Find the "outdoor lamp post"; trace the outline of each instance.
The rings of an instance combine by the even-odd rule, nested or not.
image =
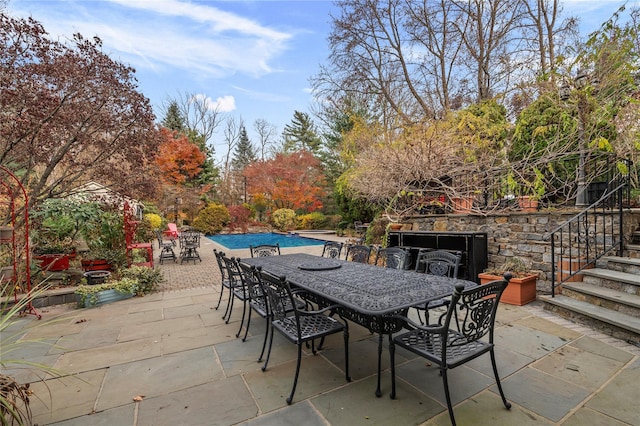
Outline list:
[[[575,205],[583,207],[588,205],[587,196],[586,171],[586,159],[588,148],[585,133],[585,125],[587,110],[588,106],[586,96],[583,90],[589,82],[590,79],[588,74],[582,70],[579,70],[573,82],[574,88],[577,89],[578,99],[577,109],[578,111],[578,134],[580,151],[579,152],[579,161],[577,173],[577,189]],[[566,79],[563,85],[560,89],[560,99],[564,101],[568,100],[571,94],[572,89]]]
[[[244,178],[243,184],[244,190],[244,197],[243,202],[246,203],[248,202],[247,197],[247,178],[246,176],[242,177]]]
[[[175,223],[178,224],[179,210],[179,203],[180,205],[182,201],[180,197],[177,197],[175,198],[174,209]]]

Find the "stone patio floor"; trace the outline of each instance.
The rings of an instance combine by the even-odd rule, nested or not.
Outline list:
[[[264,373],[256,360],[262,344],[265,321],[254,315],[247,342],[235,337],[242,313],[238,303],[228,325],[222,320],[226,299],[216,311],[220,291],[219,274],[212,248],[225,249],[203,238],[200,263],[183,264],[168,262],[158,266],[167,278],[157,293],[88,309],[78,309],[72,304],[42,308],[43,320],[29,316],[16,320],[2,337],[4,344],[19,339],[25,343],[9,357],[51,366],[59,372],[59,377],[23,369],[5,371],[22,382],[31,382],[31,403],[35,425],[90,425],[450,425],[438,370],[422,359],[398,350],[397,400],[390,400],[389,353],[383,355],[382,398],[375,398],[377,336],[354,324],[350,326],[350,353],[351,383],[344,381],[342,336],[332,336],[318,355],[305,354],[293,405],[286,404],[295,371],[296,347],[276,335],[270,365]],[[637,405],[640,377],[640,349],[544,311],[537,303],[521,307],[500,305],[496,335],[497,359],[506,396],[512,403],[512,410],[505,410],[495,388],[488,355],[449,372],[455,415],[459,425],[640,425],[640,410]],[[320,254],[322,247],[282,249]],[[248,257],[248,249],[227,252],[231,256]]]

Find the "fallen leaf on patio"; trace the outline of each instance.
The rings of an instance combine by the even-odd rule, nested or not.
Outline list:
[[[145,396],[143,395],[138,395],[133,398],[133,401],[139,402],[142,401]]]

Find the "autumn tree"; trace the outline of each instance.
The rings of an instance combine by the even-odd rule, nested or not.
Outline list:
[[[202,111],[202,106],[195,109],[201,113],[196,114],[192,111],[190,106],[179,105],[177,100],[169,100],[162,123],[163,126],[178,133],[184,135],[194,144],[198,147],[205,157],[205,160],[200,167],[201,169],[197,175],[184,182],[190,186],[200,188],[203,194],[212,190],[219,177],[219,171],[215,165],[214,158],[215,151],[211,145],[207,144],[207,135],[214,130],[217,125],[218,116],[214,113],[212,117],[207,117],[206,111]],[[190,123],[186,114],[192,114],[191,125]],[[198,101],[191,102],[198,104]]]
[[[245,169],[245,175],[248,181],[248,186],[251,190],[251,196],[255,198],[265,196],[270,202],[273,208],[277,209],[284,208],[307,212],[318,210],[322,207],[321,198],[324,194],[323,187],[323,175],[320,169],[320,161],[307,151],[300,151],[289,154],[280,153],[270,160],[254,162]]]
[[[18,173],[28,190],[31,204],[37,204],[47,197],[60,197],[89,180],[95,180],[108,185],[114,190],[137,198],[150,197],[155,193],[158,179],[154,174],[153,158],[160,143],[150,102],[138,90],[134,69],[112,59],[102,51],[102,41],[97,37],[86,39],[80,34],[75,34],[66,42],[52,40],[40,23],[31,18],[19,19],[0,14],[0,161]]]
[[[166,181],[172,184],[183,184],[191,178],[195,177],[201,170],[201,166],[205,160],[205,156],[195,144],[191,143],[187,137],[178,133],[165,128],[160,129],[163,141],[159,148],[157,159],[156,159],[159,169]]]

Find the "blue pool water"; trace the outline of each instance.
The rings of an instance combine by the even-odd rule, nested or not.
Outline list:
[[[274,245],[279,242],[281,248],[306,246],[323,245],[325,241],[321,240],[297,236],[298,235],[271,233],[256,233],[252,234],[220,234],[211,236],[207,236],[207,238],[231,250],[249,248],[249,245],[254,245],[269,244]]]

